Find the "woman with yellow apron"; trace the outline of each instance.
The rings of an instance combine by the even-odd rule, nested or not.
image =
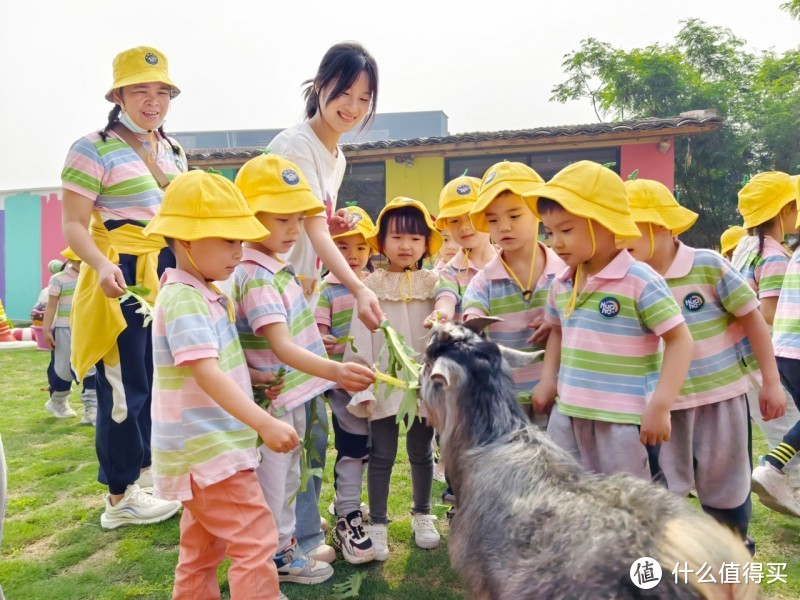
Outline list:
[[[148,290],[144,297],[152,304],[159,287],[159,277],[165,268],[175,266],[174,257],[160,236],[143,237],[142,230],[159,208],[168,182],[188,167],[181,147],[163,133],[163,123],[172,100],[181,90],[169,79],[167,58],[155,48],[138,47],[119,53],[113,61],[113,84],[105,97],[114,104],[105,127],[77,140],[70,149],[62,172],[63,192],[62,201],[64,238],[83,262],[74,296],[71,324],[73,332],[71,359],[77,377],[80,381],[94,364],[97,368],[97,396],[96,449],[100,467],[98,480],[109,487],[100,524],[109,530],[127,524],[147,524],[165,520],[176,513],[181,503],[156,500],[149,492],[151,418],[150,413],[153,364],[149,318],[141,312],[143,306],[132,297],[120,302],[128,286],[138,285]]]

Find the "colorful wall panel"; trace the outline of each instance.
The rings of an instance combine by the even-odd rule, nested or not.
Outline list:
[[[12,319],[26,319],[42,288],[41,262],[42,258],[41,232],[42,212],[42,196],[27,193],[6,197],[4,205],[5,209],[4,236],[3,243],[5,262],[5,291],[4,304],[7,315]]]

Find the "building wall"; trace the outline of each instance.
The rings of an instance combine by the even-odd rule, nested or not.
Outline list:
[[[413,164],[402,164],[392,159],[386,161],[386,202],[398,196],[409,197],[423,202],[432,214],[438,213],[438,200],[439,194],[444,184],[444,157],[417,157],[413,159]]]
[[[673,137],[668,137],[669,149],[664,153],[660,152],[658,143],[632,144],[621,146],[620,157],[620,175],[624,181],[634,170],[638,169],[637,178],[651,179],[661,182],[672,191],[674,187],[674,141]]]

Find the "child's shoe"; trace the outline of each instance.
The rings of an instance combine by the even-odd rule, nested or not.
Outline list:
[[[83,416],[80,422],[81,425],[89,425],[93,427],[96,426],[96,422],[97,408],[94,406],[88,406],[90,407],[85,407],[84,411]]]
[[[367,503],[361,502],[359,509],[362,514],[362,522],[367,523],[369,520],[369,507]],[[328,511],[331,516],[337,516],[336,514],[335,503],[332,501],[328,507]]]
[[[766,463],[755,468],[752,474],[752,491],[756,493],[763,504],[774,511],[791,516],[800,517],[800,505],[790,490],[786,474],[769,463]]]
[[[352,564],[361,564],[375,560],[375,549],[369,536],[364,530],[362,522],[362,514],[360,510],[356,510],[338,519],[333,537],[334,544],[340,549],[345,560]]]
[[[440,460],[434,464],[433,477],[434,480],[442,483],[446,483],[446,477],[444,463]]]
[[[438,547],[440,542],[440,535],[434,525],[434,521],[438,518],[434,515],[428,514],[414,514],[412,518],[412,529],[414,533],[416,545],[421,548],[428,549],[432,549]]]
[[[110,502],[110,496],[106,496],[106,510],[101,516],[101,526],[105,529],[114,529],[123,525],[136,524],[149,524],[163,521],[173,516],[181,508],[181,503],[177,501],[169,501],[157,499],[145,492],[137,484],[131,484],[126,489],[123,498],[113,507]]]
[[[306,555],[310,558],[319,562],[331,564],[337,559],[336,552],[333,547],[322,542],[321,544],[310,550],[306,551]]]
[[[274,560],[278,570],[279,580],[282,584],[286,582],[310,585],[322,583],[333,576],[334,571],[330,564],[317,561],[308,557],[299,547],[294,538],[291,545],[280,553],[275,555]]]
[[[365,527],[365,532],[369,537],[372,543],[375,553],[375,560],[380,561],[385,561],[389,558],[388,539],[388,528],[386,524],[373,524]]]
[[[77,414],[70,406],[68,400],[70,391],[62,392],[53,391],[44,408],[56,418],[61,419],[71,418],[77,416]]]

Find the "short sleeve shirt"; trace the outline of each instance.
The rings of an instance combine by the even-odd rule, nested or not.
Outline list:
[[[61,271],[51,276],[48,289],[48,295],[58,297],[58,303],[56,311],[56,316],[53,323],[53,327],[59,327],[66,328],[70,327],[70,314],[72,307],[73,298],[78,276],[78,272],[69,265]]]
[[[784,275],[788,267],[789,259],[789,251],[771,237],[765,237],[763,247],[760,254],[758,250],[760,243],[758,236],[749,236],[741,240],[734,253],[733,264],[738,267],[742,275],[759,298],[778,297],[781,291]]]
[[[330,329],[330,335],[336,338],[341,338],[349,335],[351,321],[356,299],[348,289],[332,274],[328,274],[323,279],[317,305],[314,312],[314,317],[317,325],[326,326]],[[328,356],[332,359],[341,362],[345,348],[344,344],[338,344],[336,350]]]
[[[773,344],[776,356],[793,359],[800,360],[800,248],[793,253],[786,272],[777,307],[773,324]]]
[[[187,500],[192,498],[191,481],[203,488],[226,479],[241,470],[254,469],[258,464],[255,431],[231,415],[201,389],[186,363],[207,358],[217,358],[219,367],[248,398],[253,398],[249,374],[235,326],[230,320],[227,309],[228,297],[213,292],[191,275],[178,269],[167,269],[161,279],[162,287],[155,304],[152,330],[154,374],[152,405],[152,453],[155,493],[159,498],[171,500]]]
[[[440,297],[448,295],[454,298],[456,302],[454,322],[461,322],[463,315],[463,309],[462,304],[463,298],[469,284],[476,274],[481,270],[471,261],[464,254],[462,250],[457,255],[441,268],[438,271],[440,279],[435,289],[435,297],[438,301]]]

